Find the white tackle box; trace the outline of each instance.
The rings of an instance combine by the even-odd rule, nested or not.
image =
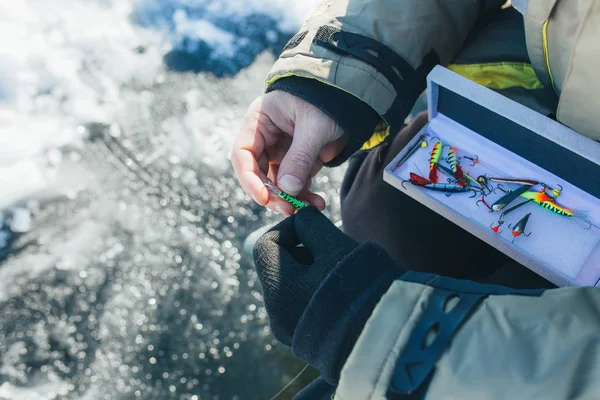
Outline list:
[[[429,122],[395,158],[385,169],[384,180],[395,187],[557,285],[600,286],[600,144],[547,117],[438,65],[429,75],[427,89]],[[479,176],[528,179],[545,183],[557,189],[559,184],[563,188],[555,203],[576,212],[576,217],[561,216],[530,202],[506,215],[498,234],[490,226],[495,226],[501,212],[491,212],[483,205],[477,206],[476,199],[465,193],[447,194],[404,183],[412,172],[428,179],[430,152],[438,138],[445,144],[455,147],[463,169],[471,177]],[[528,213],[532,213],[524,230],[531,236],[519,236],[513,241],[512,226]],[[409,158],[396,168],[397,164],[414,146],[418,146],[423,133],[427,135],[425,148],[419,147]],[[490,205],[504,195],[501,191],[487,195],[485,199]],[[473,166],[464,156],[477,157],[479,162]],[[439,171],[439,183],[447,183],[445,173]],[[516,189],[519,185],[503,184],[503,189]],[[525,200],[519,197],[508,208]],[[447,145],[443,150],[442,159],[447,155]],[[538,191],[543,187],[539,185],[530,189]]]

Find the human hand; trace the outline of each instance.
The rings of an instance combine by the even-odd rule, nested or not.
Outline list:
[[[259,204],[285,215],[291,215],[296,211],[292,205],[275,196],[270,195],[264,184],[268,179],[283,191],[309,203],[322,211],[326,205],[324,199],[311,191],[311,180],[326,162],[333,160],[345,147],[347,139],[343,131],[334,120],[316,107],[297,97],[286,92],[276,90],[257,98],[250,106],[244,118],[242,127],[232,150],[231,159],[236,176],[244,191]]]
[[[313,206],[299,210],[295,215],[285,219],[261,237],[254,246],[254,259],[259,278],[262,284],[265,304],[274,336],[282,343],[290,346],[298,322],[314,293],[331,270],[348,254],[358,247],[358,243],[341,231]]]

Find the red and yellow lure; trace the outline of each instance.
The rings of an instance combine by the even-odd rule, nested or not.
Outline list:
[[[523,197],[532,200],[537,204],[548,210],[553,212],[559,215],[570,217],[576,216],[573,210],[563,207],[558,204],[549,196],[545,193],[545,189],[543,189],[539,192],[535,192],[529,191],[520,195]]]
[[[429,180],[433,183],[438,183],[437,175],[438,163],[441,157],[443,145],[441,140],[438,140],[433,147],[430,157],[430,169]]]
[[[449,164],[451,169],[453,172],[456,179],[461,186],[467,185],[464,178],[464,174],[458,160],[457,154],[455,149],[452,145],[449,148],[447,160]]]
[[[544,188],[539,192],[533,192],[531,191],[523,193],[521,196],[533,201],[533,202],[550,211],[558,215],[580,219],[589,224],[591,229],[592,222],[588,219],[587,213],[570,209],[562,206],[555,202],[554,199],[546,194],[546,189]]]

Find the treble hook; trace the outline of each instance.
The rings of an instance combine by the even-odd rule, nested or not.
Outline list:
[[[471,166],[475,166],[479,161],[479,157],[476,155],[474,155],[474,158],[468,156],[464,156],[461,158],[465,158],[471,160],[472,163]]]
[[[523,235],[527,237],[531,236],[532,232],[531,232],[528,234],[527,234],[523,232],[524,233],[519,234],[521,235],[514,236],[511,242],[512,243],[514,243],[515,239],[519,236]],[[509,227],[510,229],[510,226]]]
[[[555,184],[560,188],[558,189],[552,189],[553,195],[554,193],[555,198],[561,195],[563,189],[562,185],[558,184]]]
[[[406,186],[405,185],[406,182],[409,182],[410,184],[410,180],[403,180],[401,181],[401,185],[405,191],[406,190],[407,190]]]
[[[588,228],[586,228],[587,230],[591,229],[592,225],[592,224],[591,220],[587,219],[588,220],[582,220],[585,222],[589,224]]]
[[[489,184],[489,182],[487,177],[484,173],[484,175],[480,175],[476,180],[477,182],[488,190],[488,194],[492,192],[492,189],[490,189]]]
[[[561,193],[563,189],[562,185],[558,184],[555,185],[559,187],[559,189],[556,189],[551,187],[545,183],[542,182],[541,184],[544,189],[547,189],[551,191],[554,196],[553,200],[554,199],[556,199]]]
[[[509,192],[503,189],[503,185],[500,183],[499,182],[496,186],[496,188],[492,191],[495,193],[496,193],[496,189],[502,190],[501,191],[505,194]]]
[[[489,210],[491,211],[491,207],[489,206],[485,200],[485,195],[482,191],[482,198],[478,200],[477,200],[476,204],[478,208],[480,206],[479,203],[483,203],[488,209]]]
[[[495,232],[499,234],[500,234],[504,231],[503,230],[499,232],[499,228],[504,224],[504,221],[499,220],[496,227],[493,227],[493,221],[490,225],[490,228]]]

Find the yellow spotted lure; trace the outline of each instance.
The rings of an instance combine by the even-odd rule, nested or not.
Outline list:
[[[308,204],[282,191],[273,184],[269,182],[266,182],[265,185],[268,189],[279,196],[280,198],[289,203],[297,209],[301,209],[309,206]]]

